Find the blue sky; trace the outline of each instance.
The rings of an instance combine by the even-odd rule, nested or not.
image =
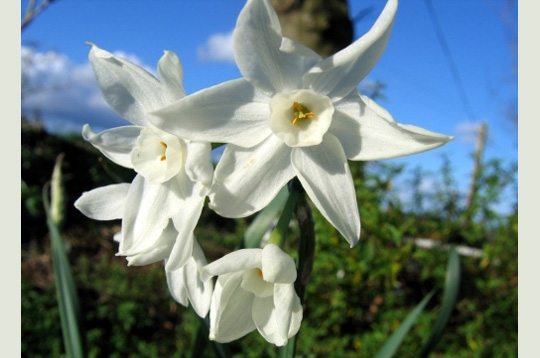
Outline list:
[[[390,161],[405,164],[410,169],[420,164],[426,171],[436,171],[440,168],[442,154],[448,155],[456,171],[456,175],[463,190],[467,188],[473,165],[471,157],[475,148],[476,132],[480,122],[487,121],[489,134],[485,158],[500,158],[507,161],[517,161],[517,125],[508,119],[508,110],[517,105],[517,50],[514,46],[517,34],[517,1],[497,0],[431,0],[433,13],[424,0],[401,0],[393,31],[385,53],[365,82],[381,81],[386,85],[385,98],[377,101],[401,123],[412,124],[457,137],[454,141],[439,149]],[[23,112],[30,113],[38,107],[46,127],[52,131],[80,131],[84,123],[90,123],[95,130],[128,124],[110,110],[101,98],[87,59],[89,47],[84,42],[89,41],[113,53],[120,54],[153,71],[164,50],[171,50],[178,54],[183,64],[186,92],[190,93],[240,76],[232,58],[230,35],[245,0],[57,0],[35,19],[21,34],[21,56],[35,59],[29,65],[22,60],[22,67],[33,84],[54,90],[29,93],[23,100]],[[371,6],[372,11],[360,22],[355,23],[355,38],[359,37],[371,27],[385,4],[385,0],[349,0],[350,17]],[[21,2],[21,18],[28,1]],[[437,32],[434,20],[441,31]]]

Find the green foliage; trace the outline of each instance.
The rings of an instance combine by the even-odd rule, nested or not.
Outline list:
[[[359,356],[373,356],[418,302],[434,288],[437,293],[415,326],[408,334],[396,356],[401,357],[417,357],[422,345],[430,334],[441,305],[448,257],[448,252],[440,248],[426,249],[415,246],[413,241],[400,239],[410,237],[430,237],[442,244],[458,243],[472,245],[483,250],[483,257],[462,257],[462,282],[456,308],[453,313],[433,356],[462,357],[511,357],[517,355],[517,211],[506,217],[499,216],[491,218],[488,226],[485,220],[465,221],[467,210],[457,204],[450,218],[448,212],[435,209],[419,214],[405,209],[404,205],[390,196],[391,183],[401,172],[400,168],[379,167],[384,173],[376,173],[376,179],[366,175],[357,181],[370,184],[356,186],[362,221],[361,243],[351,250],[332,226],[317,214],[317,248],[315,265],[306,296],[304,320],[298,341],[298,352],[305,355],[354,357]],[[450,208],[452,194],[448,195],[442,205]],[[499,163],[487,163],[486,171]],[[442,193],[435,193],[440,199],[446,196]]]
[[[316,235],[315,261],[312,274],[304,296],[304,320],[297,339],[297,355],[304,357],[373,357],[422,299],[431,292],[435,293],[405,337],[395,357],[417,357],[431,333],[441,310],[449,252],[446,245],[464,245],[482,250],[482,257],[461,256],[461,283],[456,305],[431,357],[517,357],[517,210],[507,215],[498,214],[495,204],[504,199],[502,193],[515,185],[516,175],[515,165],[494,161],[485,163],[480,174],[477,194],[469,207],[457,188],[449,161],[443,161],[439,177],[415,169],[410,180],[410,200],[406,201],[395,192],[394,184],[407,174],[406,168],[373,163],[350,163],[354,177],[362,223],[361,241],[353,249],[312,205]],[[84,218],[71,204],[83,191],[117,181],[116,174],[130,182],[130,174],[117,169],[79,139],[54,138],[43,133],[23,132],[22,175],[23,232],[22,263],[22,357],[63,357],[63,348],[59,314],[52,279],[47,229],[37,225],[44,216],[40,209],[41,186],[50,178],[57,152],[64,152],[68,210],[66,224],[62,233],[67,244],[84,320],[89,357],[189,357],[194,347],[200,321],[191,309],[183,307],[172,300],[167,288],[162,264],[139,267],[127,267],[125,259],[115,256],[118,246],[111,238],[119,228],[119,222],[98,222]],[[237,248],[254,217],[236,220],[222,218],[205,208],[196,234],[209,260],[214,260]],[[279,350],[266,342],[256,331],[228,345],[234,357],[278,357]],[[293,220],[289,229],[286,249],[295,258],[299,237],[297,223]],[[414,238],[428,238],[440,245],[430,249],[415,245]],[[208,344],[200,357],[216,357],[212,347]],[[422,182],[427,179],[437,184],[432,190],[422,190]]]
[[[23,278],[21,285],[22,294],[21,297],[21,330],[22,334],[21,347],[21,356],[41,358],[50,357],[61,357],[63,352],[62,334],[60,324],[60,319],[56,297],[55,289],[53,286],[42,289],[38,287],[33,283]]]

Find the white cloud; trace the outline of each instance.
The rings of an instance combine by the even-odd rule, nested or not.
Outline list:
[[[47,130],[53,132],[80,132],[84,124],[89,123],[95,131],[99,131],[109,128],[130,124],[126,120],[117,115],[103,99],[89,62],[82,64],[75,64],[67,56],[53,51],[41,52],[35,49],[27,47],[21,47],[21,72],[23,97],[22,102],[22,113],[26,115],[31,119],[35,119],[35,113],[39,112],[41,120]],[[149,67],[143,65],[141,60],[134,56],[122,53],[118,53],[135,63],[139,64],[151,72]]]
[[[482,122],[461,122],[456,125],[457,137],[460,141],[465,143],[476,144]]]
[[[211,35],[208,39],[205,44],[199,46],[197,51],[199,59],[203,61],[224,61],[234,63],[233,38],[233,30],[228,33],[219,33]]]

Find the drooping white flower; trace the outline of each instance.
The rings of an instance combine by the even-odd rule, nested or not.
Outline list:
[[[210,280],[203,281],[201,274],[200,269],[208,263],[202,250],[197,241],[193,239],[193,251],[192,255],[182,267],[166,273],[166,277],[169,290],[174,299],[187,308],[190,303],[197,314],[201,317],[206,317],[210,308],[211,299],[213,291],[213,282]]]
[[[187,241],[193,245],[184,249],[193,252],[184,265],[171,271],[166,272],[166,278],[169,291],[174,300],[186,307],[191,304],[194,310],[199,316],[203,318],[207,316],[210,306],[213,289],[213,282],[210,280],[203,280],[200,269],[208,263],[202,249],[195,238],[192,237]],[[155,262],[156,258],[163,258],[166,264],[168,255],[173,244],[177,239],[178,233],[170,222],[156,243],[152,247],[142,251],[135,255],[127,257],[130,265],[140,266]],[[114,237],[115,241],[121,242],[123,233],[119,232]],[[189,235],[193,236],[193,232]]]
[[[134,170],[138,173],[131,184],[115,184],[85,192],[74,205],[88,217],[100,220],[122,219],[119,255],[126,256],[130,265],[143,265],[167,259],[166,269],[171,272],[180,268],[192,257],[194,243],[193,231],[199,219],[212,178],[213,168],[210,159],[211,144],[190,141],[156,128],[148,119],[147,114],[185,96],[182,80],[182,69],[180,61],[174,53],[166,51],[158,63],[158,79],[142,68],[120,57],[114,55],[91,44],[89,59],[104,98],[113,110],[133,124],[111,129],[95,134],[87,124],[83,128],[83,137],[115,163]],[[183,117],[179,116],[175,121],[181,121]]]
[[[294,260],[276,245],[268,244],[262,249],[245,249],[232,252],[202,268],[203,280],[214,276],[218,276],[212,298],[210,309],[210,339],[224,343],[240,338],[255,329],[269,342],[279,346],[285,345],[290,337],[294,336],[299,330],[303,314],[300,300],[294,289],[294,284],[297,274]]]
[[[194,310],[199,316],[203,318],[207,316],[209,309],[214,286],[212,281],[202,277],[200,269],[208,263],[202,249],[193,236],[189,241],[192,245],[191,249],[187,246],[185,250],[193,252],[184,265],[171,271],[166,272],[166,278],[169,291],[174,300],[186,307],[191,304]],[[127,257],[127,259],[131,265],[139,266],[148,264],[154,262],[156,257],[162,257],[166,264],[168,254],[170,251],[171,243],[175,243],[178,233],[170,223],[163,232],[160,238],[154,246],[135,255]],[[121,231],[114,236],[114,240],[120,243],[122,239]]]
[[[358,92],[357,85],[372,69],[382,54],[389,37],[397,8],[397,0],[390,0],[371,30],[348,47],[328,58],[323,59],[305,46],[282,36],[278,18],[269,0],[248,0],[240,14],[234,32],[235,58],[243,77],[200,91],[151,114],[151,121],[161,129],[194,140],[228,143],[215,173],[210,205],[220,215],[228,217],[241,217],[250,215],[266,206],[286,183],[296,176],[318,209],[340,232],[352,247],[358,242],[360,231],[360,220],[354,187],[347,160],[374,160],[392,158],[426,151],[443,145],[453,138],[413,126],[396,123],[390,114],[371,100]],[[181,115],[187,118],[182,122],[172,120]]]

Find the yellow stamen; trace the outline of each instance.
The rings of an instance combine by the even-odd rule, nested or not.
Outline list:
[[[303,105],[297,102],[293,102],[293,115],[292,124],[295,125],[297,124],[298,120],[302,120],[308,118],[308,119],[312,119],[315,115],[316,114]]]
[[[167,149],[167,144],[165,142],[161,141],[160,140],[160,145],[165,149]],[[163,154],[160,158],[160,161],[164,161],[166,160],[166,156],[164,155]]]
[[[257,268],[257,275],[262,278],[263,276],[262,270]]]

